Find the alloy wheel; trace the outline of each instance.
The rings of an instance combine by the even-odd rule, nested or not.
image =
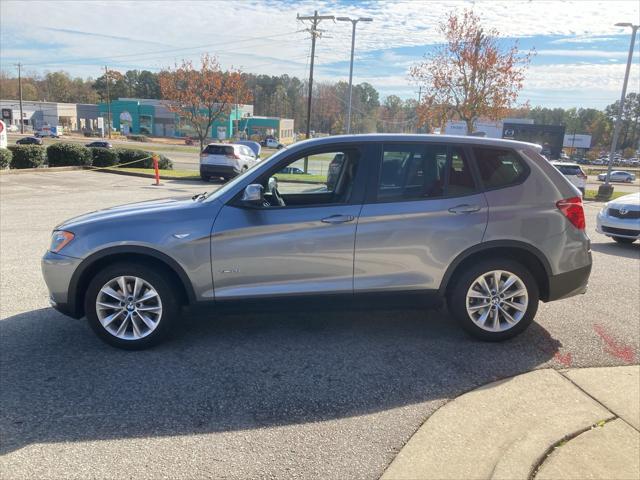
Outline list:
[[[96,299],[96,312],[99,320],[104,329],[117,338],[125,340],[137,340],[148,336],[157,328],[162,316],[162,302],[160,296],[154,287],[144,279],[133,276],[118,276],[107,282],[100,290]]]
[[[495,270],[483,274],[476,278],[468,290],[466,297],[466,310],[472,321],[481,329],[492,332],[501,332],[513,328],[524,316],[528,307],[528,293],[525,285],[521,278],[511,272],[502,270]]]

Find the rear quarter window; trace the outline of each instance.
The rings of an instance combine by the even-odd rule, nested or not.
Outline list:
[[[580,167],[578,166],[557,166],[560,172],[564,174],[565,175],[569,175],[574,176],[579,175],[583,173]]]
[[[482,182],[487,189],[501,188],[521,183],[527,176],[529,171],[527,165],[516,152],[506,149],[487,147],[473,147],[474,154]]]
[[[213,155],[233,155],[234,153],[233,147],[228,146],[212,145],[208,145],[203,151],[203,153]]]

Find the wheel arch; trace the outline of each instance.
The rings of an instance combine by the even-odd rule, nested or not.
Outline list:
[[[444,275],[439,290],[440,295],[445,296],[449,293],[449,289],[458,274],[464,270],[465,266],[479,260],[484,260],[488,258],[508,258],[519,262],[530,271],[538,284],[541,300],[546,301],[549,297],[549,279],[552,275],[550,263],[542,252],[535,247],[527,243],[513,240],[497,240],[483,243],[470,248],[458,255],[450,265]]]
[[[161,269],[167,274],[178,289],[179,300],[181,304],[195,303],[195,294],[191,283],[185,271],[177,262],[167,255],[152,248],[140,246],[116,246],[99,251],[89,256],[78,266],[71,279],[69,287],[69,309],[72,316],[79,318],[84,315],[84,297],[88,284],[96,273],[108,265],[120,261],[129,261],[153,266]]]

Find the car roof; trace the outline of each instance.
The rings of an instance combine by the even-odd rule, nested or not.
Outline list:
[[[561,166],[565,166],[580,167],[580,165],[576,163],[568,162],[562,162],[552,161],[554,162],[550,162],[554,165]]]
[[[329,145],[337,143],[366,142],[414,142],[437,143],[468,144],[474,145],[521,149],[526,148],[531,148],[538,152],[543,148],[536,144],[512,140],[470,136],[427,134],[360,134],[358,135],[341,135],[310,139],[299,142],[293,145],[297,148],[299,146],[316,146]]]

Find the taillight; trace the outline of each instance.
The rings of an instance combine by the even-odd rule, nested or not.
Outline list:
[[[575,227],[580,230],[585,230],[586,224],[582,200],[580,196],[556,201],[556,206]]]

